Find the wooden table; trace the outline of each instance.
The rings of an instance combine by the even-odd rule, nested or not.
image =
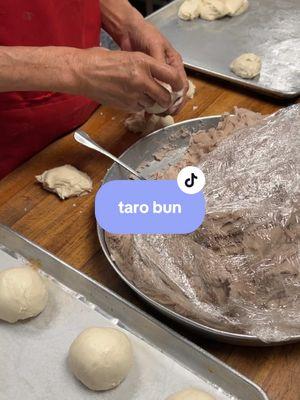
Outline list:
[[[170,322],[143,303],[116,275],[102,253],[98,242],[93,207],[95,194],[107,169],[112,164],[109,160],[75,143],[70,134],[52,144],[20,167],[0,182],[0,222],[9,226],[45,248],[66,262],[79,269],[141,307],[166,323]],[[206,340],[196,334],[185,331],[180,327],[172,325],[175,329],[212,353],[260,385],[268,394],[271,400],[300,400],[300,344],[268,348],[248,348],[229,345]],[[194,73],[191,77],[197,88],[197,93],[194,99],[190,101],[176,118],[178,121],[200,116],[214,115],[232,110],[235,105],[268,114],[289,103],[269,99],[212,79],[204,79]],[[55,195],[45,192],[35,181],[34,177],[45,170],[69,163],[90,174],[94,183],[94,189],[91,195],[65,201],[60,201]],[[138,135],[125,131],[123,124],[126,114],[106,107],[100,107],[86,123],[83,128],[103,146],[118,156],[138,139]],[[199,107],[193,110],[193,106]]]

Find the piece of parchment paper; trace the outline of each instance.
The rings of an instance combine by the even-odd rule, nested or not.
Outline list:
[[[49,301],[45,311],[35,318],[13,324],[0,321],[0,400],[85,400],[89,399],[108,400],[165,400],[170,394],[188,387],[194,387],[205,391],[214,396],[216,400],[224,400],[233,399],[232,396],[226,395],[222,390],[203,380],[195,375],[159,350],[130,333],[126,332],[132,342],[134,351],[134,366],[125,380],[118,388],[107,392],[94,392],[89,390],[73,377],[67,365],[67,358],[68,350],[72,342],[82,330],[92,326],[103,327],[114,327],[117,321],[111,316],[103,315],[97,307],[85,301],[82,297],[41,272],[44,278],[49,291]],[[0,271],[6,268],[18,266],[26,260],[17,259],[0,248]]]

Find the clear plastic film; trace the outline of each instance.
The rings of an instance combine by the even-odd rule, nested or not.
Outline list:
[[[190,235],[147,235],[107,236],[108,244],[116,263],[129,280],[147,296],[186,317],[218,329],[253,335],[266,342],[282,341],[300,333],[300,154],[300,105],[293,105],[267,117],[242,109],[236,109],[234,115],[225,115],[217,128],[192,135],[189,147],[180,162],[157,174],[156,179],[175,178],[179,170],[186,165],[199,165],[206,177],[205,196],[207,204],[205,220],[201,227]]]

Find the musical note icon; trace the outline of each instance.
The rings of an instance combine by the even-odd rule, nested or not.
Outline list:
[[[194,186],[194,183],[197,178],[198,180],[198,177],[193,173],[192,173],[190,178],[186,179],[185,182],[185,186],[187,186],[189,188]]]
[[[205,177],[201,169],[197,167],[192,166],[188,166],[188,167],[183,168],[179,173],[177,177],[177,182],[179,187],[184,193],[189,194],[195,194],[201,191],[203,188],[205,184]]]

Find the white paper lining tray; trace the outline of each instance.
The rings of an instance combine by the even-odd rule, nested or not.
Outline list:
[[[249,0],[250,8],[243,14],[234,18],[227,17],[214,21],[205,21],[201,19],[190,21],[180,20],[177,15],[179,7],[183,0],[176,0],[148,17],[148,20],[158,27],[180,53],[186,66],[192,69],[236,83],[273,96],[290,98],[297,97],[300,93],[300,0]],[[229,66],[232,60],[241,54],[251,52],[258,54],[262,59],[262,69],[260,75],[252,80],[242,79],[231,72]]]
[[[45,310],[36,318],[11,325],[0,320],[0,400],[50,400],[62,399],[144,400],[163,400],[174,391],[193,386],[204,390],[215,396],[216,400],[236,399],[247,400],[266,400],[267,396],[259,387],[203,350],[182,338],[110,291],[18,234],[0,224],[0,269],[20,265],[20,260],[32,260],[38,263],[49,290],[49,301]],[[74,338],[84,329],[91,326],[114,326],[125,330],[133,343],[135,364],[126,380],[117,389],[107,392],[92,392],[75,380],[67,367],[66,359],[69,346]]]
[[[210,117],[198,118],[177,123],[152,133],[138,141],[122,154],[119,158],[134,169],[138,169],[140,165],[144,165],[143,172],[144,176],[149,177],[157,171],[165,168],[170,164],[174,164],[181,159],[189,143],[190,135],[201,130],[206,130],[217,125],[220,120],[221,116],[212,116]],[[100,243],[105,254],[111,265],[123,280],[137,293],[145,300],[160,311],[178,322],[191,328],[197,332],[210,338],[225,342],[241,345],[263,346],[278,345],[285,343],[299,342],[300,335],[292,336],[287,340],[280,342],[272,342],[266,343],[262,341],[258,337],[237,332],[221,330],[193,320],[183,316],[152,299],[146,295],[130,281],[120,269],[111,256],[110,251],[105,240],[105,233],[98,225],[98,234]],[[118,164],[114,163],[108,171],[103,180],[103,183],[113,180],[120,179],[128,179],[128,173],[122,168]],[[171,143],[172,150],[160,161],[154,159],[152,155]],[[187,135],[181,135],[183,131]]]

